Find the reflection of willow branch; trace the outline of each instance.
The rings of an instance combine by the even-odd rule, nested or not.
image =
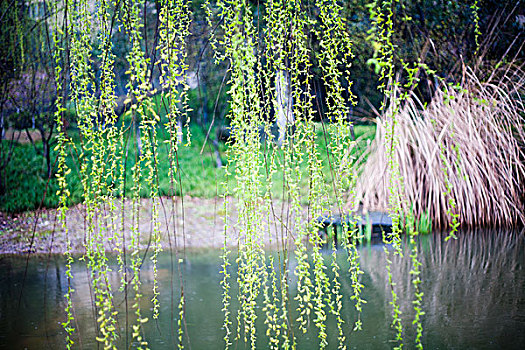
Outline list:
[[[419,241],[421,254],[422,288],[424,295],[423,305],[425,313],[424,320],[428,328],[436,330],[438,334],[458,340],[469,336],[461,324],[475,321],[477,332],[495,333],[493,321],[497,319],[501,326],[519,317],[517,304],[525,298],[525,273],[521,272],[525,266],[525,230],[518,232],[487,231],[465,232],[456,240],[444,242],[446,234],[423,237]],[[394,289],[400,297],[399,303],[402,311],[403,322],[411,322],[413,315],[412,301],[409,297],[413,292],[409,272],[411,267],[407,244],[402,247],[406,251],[403,258],[393,257],[392,270],[393,279],[397,284]],[[390,293],[384,263],[383,250],[362,250],[362,267],[370,275],[373,285],[388,297]],[[386,308],[388,300],[384,300]]]

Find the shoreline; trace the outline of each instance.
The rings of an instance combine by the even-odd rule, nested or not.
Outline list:
[[[184,198],[176,197],[173,204],[164,202],[171,199],[166,197],[160,198],[164,205],[159,205],[158,215],[160,242],[164,251],[174,251],[212,249],[221,249],[224,245],[224,198],[209,199],[185,196]],[[15,215],[0,214],[0,255],[15,255],[42,254],[63,255],[67,248],[65,231],[60,226],[57,219],[58,209],[42,209]],[[121,203],[111,217],[106,213],[99,213],[106,227],[98,231],[100,244],[104,244],[106,253],[116,252],[115,247],[122,246],[122,232],[124,232],[127,250],[131,239],[131,201],[126,199],[123,209]],[[66,215],[67,229],[73,254],[80,255],[85,253],[86,235],[84,206],[80,204],[70,207]],[[150,239],[153,229],[151,221],[152,209],[151,199],[141,198],[139,211],[140,251],[146,250],[152,243]],[[226,245],[230,247],[237,247],[239,238],[235,223],[237,214],[233,208],[229,214]],[[279,224],[264,225],[266,231],[262,242],[266,246],[281,241]],[[274,205],[276,213],[281,211],[282,202]]]

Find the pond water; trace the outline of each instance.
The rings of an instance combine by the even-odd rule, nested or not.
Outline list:
[[[525,349],[525,232],[476,232],[462,233],[458,239],[445,242],[440,234],[420,238],[420,243],[425,314],[423,318],[424,331],[423,344],[428,349]],[[64,333],[60,324],[64,319],[64,296],[67,285],[64,275],[64,262],[61,257],[31,256],[26,272],[26,258],[2,256],[0,260],[0,349],[64,349]],[[184,289],[186,300],[186,349],[223,349],[223,318],[220,281],[220,251],[187,252],[183,265]],[[351,332],[355,313],[350,299],[351,287],[348,274],[342,273],[341,283],[344,296],[343,316],[348,348],[369,349],[391,349],[394,345],[391,327],[390,288],[386,281],[385,258],[381,243],[360,246],[365,298],[368,302],[363,308],[363,331]],[[144,294],[142,308],[150,319],[145,328],[146,337],[152,349],[175,348],[177,333],[177,306],[180,287],[177,272],[172,269],[170,253],[162,253],[160,260],[161,312],[158,322],[151,320],[151,291],[153,275],[149,266],[144,266],[141,275]],[[86,349],[96,349],[94,316],[86,266],[77,261],[73,267],[75,295],[74,302],[77,332],[75,336],[76,347]],[[407,344],[413,341],[410,271],[409,255],[395,259],[392,270],[401,304]],[[120,348],[126,348],[126,304],[123,293],[116,292],[114,302],[119,312]],[[299,349],[318,349],[316,328],[311,322],[308,333],[303,334],[293,327]],[[330,316],[328,323],[330,349],[338,348],[335,322]],[[258,348],[267,348],[263,318],[258,317]],[[295,295],[296,277],[290,275],[290,295]],[[346,270],[345,253],[340,251],[338,258],[340,265]],[[235,340],[232,349],[245,349],[245,343]],[[113,285],[118,285],[117,273],[111,276]],[[129,315],[133,313],[129,301]],[[278,252],[268,252],[277,256]]]

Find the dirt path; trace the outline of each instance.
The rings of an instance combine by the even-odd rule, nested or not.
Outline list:
[[[172,203],[171,199],[162,198],[159,207],[159,215],[161,243],[164,249],[180,249],[221,248],[224,243],[224,200],[187,197],[177,199]],[[56,253],[61,254],[66,251],[66,231],[58,223],[56,209],[46,209],[39,211],[26,213],[16,216],[10,216],[0,213],[0,254],[26,254],[30,249],[34,253]],[[127,200],[122,211],[122,203],[116,203],[117,207],[113,216],[109,211],[97,213],[105,224],[94,228],[94,232],[99,232],[107,251],[112,251],[117,246],[121,245],[118,236],[121,232],[125,232],[126,242],[130,242],[132,222],[134,220],[131,208],[131,201]],[[69,209],[67,216],[67,229],[73,253],[85,253],[85,243],[87,238],[85,226],[85,209],[81,204]],[[150,199],[141,199],[139,227],[141,249],[146,249],[151,242],[150,240],[153,227],[151,219],[152,203]],[[264,243],[279,244],[284,225],[279,224],[280,219],[272,219],[275,223],[264,225]],[[227,245],[233,246],[238,244],[238,233],[234,223],[236,219],[236,212],[231,212],[227,234]],[[273,210],[279,216],[283,208],[281,203],[276,203]],[[288,217],[290,223],[294,218]]]

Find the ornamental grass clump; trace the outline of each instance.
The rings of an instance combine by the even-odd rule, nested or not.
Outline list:
[[[492,75],[488,82],[480,81],[472,70],[465,69],[463,83],[455,86],[442,84],[441,88],[435,92],[432,100],[427,106],[413,94],[407,98],[397,115],[397,140],[395,154],[404,183],[404,194],[408,206],[402,209],[407,213],[412,205],[416,218],[427,212],[436,228],[457,227],[459,223],[469,226],[513,226],[524,222],[525,192],[523,181],[525,177],[524,148],[524,105],[522,97],[525,80],[521,71],[506,67]],[[378,119],[376,137],[369,149],[369,158],[360,170],[361,175],[356,191],[365,208],[383,210],[388,207],[388,173],[386,167],[389,147],[384,136],[391,109],[387,109],[383,118]]]

